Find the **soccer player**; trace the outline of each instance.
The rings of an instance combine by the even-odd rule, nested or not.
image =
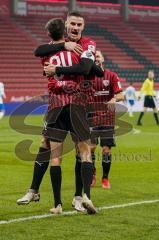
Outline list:
[[[115,103],[123,100],[124,98],[119,78],[117,74],[106,69],[104,71],[104,76],[101,78],[96,78],[94,82],[94,86],[95,92],[94,97],[95,107],[95,111],[91,117],[93,121],[96,126],[92,128],[91,135],[92,146],[92,157],[94,165],[94,173],[92,185],[95,185],[96,181],[95,155],[94,153],[96,144],[98,143],[97,139],[100,138],[100,144],[102,148],[102,165],[103,173],[102,177],[101,182],[103,188],[110,188],[109,177],[108,179],[111,165],[112,158],[111,151],[111,147],[115,146],[114,136],[115,116]],[[98,64],[102,64],[104,70],[104,64],[103,66],[104,58],[101,51],[97,51],[96,62]],[[103,107],[103,112],[97,107],[105,102],[105,110]]]
[[[125,98],[127,102],[129,115],[131,117],[133,117],[133,108],[135,104],[136,98],[137,100],[135,89],[133,86],[133,84],[131,81],[129,87],[126,88],[125,93]]]
[[[3,104],[3,99],[6,98],[5,92],[4,89],[4,85],[1,81],[0,83],[0,119],[2,119],[5,113],[4,102]]]
[[[53,79],[49,79],[49,88],[50,92],[49,103],[49,113],[47,117],[47,125],[45,133],[46,137],[51,140],[50,144],[53,151],[58,145],[58,149],[62,150],[62,143],[65,137],[68,130],[74,133],[75,136],[79,138],[78,143],[83,161],[81,170],[83,178],[83,182],[85,187],[85,194],[83,198],[83,202],[89,213],[95,213],[96,211],[90,199],[90,187],[92,176],[92,166],[90,154],[90,148],[87,142],[89,133],[85,116],[84,108],[82,107],[83,99],[76,98],[73,94],[68,94],[68,91],[62,91],[67,89],[67,81],[69,80],[73,82],[73,79],[69,75],[65,80],[57,76]],[[53,165],[50,170],[55,200],[55,208],[51,209],[51,213],[59,213],[62,211],[60,195],[61,177],[61,169],[59,165],[59,157],[58,159],[54,157],[52,161]],[[84,67],[86,63],[87,63],[87,70],[85,66],[81,72],[87,75],[87,71],[92,67],[93,60],[92,62],[93,55],[89,48],[83,53],[81,61]],[[31,201],[35,201],[34,197],[37,192],[35,192],[34,180],[39,176],[39,171],[36,170],[34,165],[34,171],[33,182],[31,188],[34,192],[33,191],[31,197],[28,201],[25,196],[17,201],[18,204],[28,203]],[[64,52],[60,52],[58,55],[49,57],[49,61],[57,65],[57,63],[62,62],[63,65],[66,65],[65,57]],[[78,34],[80,35],[83,28],[84,21],[82,17],[78,16],[74,21],[77,21],[79,25],[78,30]],[[69,67],[55,67],[58,75],[62,73],[69,74]],[[66,52],[67,64],[72,65],[73,61],[72,61],[70,52]],[[71,73],[75,73],[79,72],[77,65],[70,67]],[[78,125],[78,130],[76,127],[71,121],[70,116],[71,110],[72,112],[73,119]],[[81,124],[77,116],[80,111],[83,122]],[[87,39],[87,47],[91,47],[92,41]],[[49,28],[52,28],[52,21],[48,26],[49,33],[50,32]],[[77,85],[81,79],[81,77],[75,80]],[[43,172],[42,169],[42,178],[45,173],[46,166]],[[56,120],[54,123],[50,122],[54,119],[55,116]],[[59,129],[63,131],[51,131],[55,129],[55,130]],[[74,59],[77,63],[77,54]],[[86,154],[85,156],[82,154],[83,150]],[[51,36],[55,35],[52,31]],[[40,187],[41,179],[38,184]],[[56,41],[56,35],[53,40]],[[83,43],[85,38],[82,38]],[[49,76],[48,72],[45,73]],[[61,109],[61,106],[65,106]],[[45,67],[44,70],[48,68]],[[59,115],[57,116],[57,111]],[[85,128],[82,130],[83,126]],[[87,53],[89,53],[87,57]],[[53,66],[52,64],[49,66]]]
[[[109,173],[111,164],[111,146],[115,146],[114,137],[115,113],[114,105],[115,103],[124,99],[124,97],[120,83],[119,78],[116,73],[112,72],[108,70],[104,70],[104,78],[98,78],[97,76],[93,82],[93,89],[95,90],[94,95],[93,102],[90,102],[90,107],[92,104],[92,108],[94,108],[94,112],[88,114],[90,121],[89,121],[91,126],[97,126],[92,128],[91,133],[91,141],[92,145],[91,150],[94,167],[94,174],[92,184],[93,187],[96,183],[96,178],[95,157],[95,149],[98,142],[98,136],[100,139],[100,144],[102,148],[102,167],[103,167],[102,186],[104,188],[110,188],[110,184],[108,178]],[[96,64],[102,64],[102,68],[103,66],[104,58],[101,51],[96,51]],[[77,154],[77,159],[76,163],[78,164],[79,160],[79,156]]]
[[[111,155],[111,147],[115,146],[114,137],[115,113],[115,103],[119,101],[124,100],[124,97],[120,83],[119,78],[116,73],[112,72],[108,70],[104,70],[104,75],[102,78],[96,77],[93,81],[94,96],[92,100],[91,97],[88,108],[88,115],[89,123],[91,127],[91,152],[93,163],[94,171],[92,183],[92,186],[95,186],[96,182],[96,178],[95,155],[95,150],[98,143],[98,139],[100,138],[100,144],[102,148],[102,162],[103,174],[101,182],[102,183],[102,187],[106,189],[110,188],[110,184],[108,178],[110,170],[112,158]],[[77,211],[82,211],[82,208],[80,200],[80,196],[82,196],[82,182],[79,177],[76,183],[76,188],[75,195],[73,199],[72,204]],[[103,61],[104,63],[104,58],[101,51],[96,51],[96,64],[100,65],[104,68]],[[81,160],[77,149],[75,170],[76,176],[80,176],[80,162]]]
[[[143,93],[145,93],[144,102],[144,111],[141,112],[138,119],[137,124],[138,125],[142,125],[142,123],[141,121],[144,115],[144,114],[147,110],[147,108],[152,108],[153,110],[155,120],[157,125],[159,124],[159,121],[157,113],[158,112],[154,99],[155,95],[154,86],[154,72],[153,70],[149,70],[148,73],[148,77],[144,82],[140,91],[138,99],[140,100]]]

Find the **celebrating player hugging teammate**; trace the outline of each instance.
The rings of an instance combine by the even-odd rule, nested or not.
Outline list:
[[[108,178],[111,162],[111,148],[114,144],[114,120],[115,112],[110,111],[112,105],[114,106],[115,102],[123,99],[122,91],[120,85],[118,77],[115,73],[105,70],[103,76],[103,71],[100,66],[104,59],[100,51],[97,52],[96,59],[96,65],[94,62],[96,45],[91,39],[81,36],[84,26],[84,18],[77,12],[73,12],[67,15],[66,27],[68,38],[64,40],[64,24],[62,19],[51,19],[46,25],[47,34],[51,37],[52,43],[39,46],[35,51],[36,56],[44,57],[42,62],[44,66],[44,72],[48,79],[48,90],[49,96],[48,113],[46,117],[46,123],[43,132],[42,142],[34,164],[34,170],[32,183],[30,188],[26,195],[17,201],[18,204],[27,204],[32,201],[36,201],[40,199],[39,188],[50,161],[51,162],[50,173],[55,205],[49,212],[57,214],[62,213],[61,188],[62,176],[61,167],[63,143],[68,131],[70,131],[72,138],[76,145],[77,150],[75,172],[75,196],[73,200],[73,204],[76,210],[83,211],[86,209],[89,214],[95,214],[96,210],[90,198],[90,188],[95,178],[95,165],[92,164],[92,159],[95,160],[94,149],[97,138],[100,136],[103,155],[102,163],[103,169],[102,185],[105,189],[110,187]],[[85,108],[88,103],[94,107],[93,124],[95,127],[91,133],[92,145],[92,155],[91,153],[90,134],[88,122],[86,116],[90,117],[90,113],[86,114]],[[103,113],[97,111],[97,103],[105,105]],[[98,136],[93,134],[98,131]],[[102,91],[102,95],[98,94]],[[95,121],[99,118],[99,122]],[[82,191],[84,193],[82,198]]]
[[[49,35],[55,43],[46,47],[51,47],[50,53],[45,55],[51,55],[42,62],[47,64],[44,68],[45,73],[48,78],[49,100],[48,113],[46,119],[47,124],[46,125],[43,132],[44,136],[43,141],[36,158],[34,168],[33,180],[30,189],[25,196],[17,201],[18,204],[27,204],[31,201],[39,200],[39,195],[38,191],[43,177],[49,164],[50,152],[51,147],[51,161],[50,174],[54,196],[55,206],[54,208],[50,209],[51,213],[62,213],[61,190],[61,167],[60,167],[62,152],[62,144],[68,131],[70,131],[73,139],[78,147],[81,159],[81,165],[80,172],[84,189],[84,194],[81,201],[83,205],[90,214],[96,213],[96,210],[90,198],[90,190],[93,174],[93,168],[91,156],[91,150],[89,141],[90,137],[89,127],[86,118],[85,105],[87,101],[87,98],[83,98],[83,93],[80,88],[78,96],[71,91],[69,91],[70,81],[74,86],[78,87],[82,86],[82,82],[86,79],[90,71],[96,72],[101,75],[103,75],[102,70],[94,66],[94,57],[96,45],[92,40],[81,36],[82,31],[84,27],[84,18],[78,13],[75,12],[68,15],[66,25],[69,40],[77,42],[81,47],[77,46],[75,42],[73,48],[74,52],[67,52],[65,48],[64,36],[64,27],[62,19],[51,19],[46,26]],[[55,48],[57,52],[58,43],[62,51],[55,53]],[[82,46],[83,54],[78,55]],[[71,67],[65,67],[66,64]],[[63,76],[59,78],[59,75],[65,75]]]

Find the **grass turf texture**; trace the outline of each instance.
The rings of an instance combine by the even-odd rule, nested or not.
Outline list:
[[[159,235],[159,203],[142,205],[125,208],[104,210],[100,212],[95,216],[90,216],[81,214],[70,216],[62,216],[22,222],[5,225],[0,225],[0,239],[44,239],[84,239],[133,240],[157,240]],[[100,149],[98,148],[96,152],[97,158],[96,164],[97,168],[97,186],[92,189],[92,199],[95,205],[99,207],[148,200],[159,199],[158,189],[159,183],[159,177],[158,173],[159,165],[159,154],[158,150],[159,134],[159,126],[155,125],[153,117],[151,113],[147,113],[144,117],[142,127],[136,127],[137,114],[134,118],[130,118],[126,115],[124,119],[133,124],[134,128],[142,132],[135,131],[125,135],[116,138],[117,147],[113,149],[114,160],[112,166],[110,175],[110,179],[112,190],[106,190],[101,188],[101,162]],[[34,140],[30,149],[32,153],[36,154],[40,141],[40,136],[26,135],[16,132],[9,127],[7,116],[0,121],[0,132],[1,132],[0,145],[0,220],[6,220],[48,213],[49,208],[53,207],[51,185],[48,171],[45,176],[40,190],[41,194],[41,199],[39,203],[31,203],[26,206],[17,206],[15,201],[23,195],[30,185],[32,177],[33,165],[33,161],[25,161],[18,158],[15,153],[15,147],[17,143],[25,139]],[[64,211],[72,211],[71,202],[74,191],[74,149],[65,155],[62,166],[63,176],[62,190],[63,208]],[[26,123],[40,126],[42,123],[42,116],[31,116],[27,118]],[[68,138],[65,153],[67,149],[71,150],[73,146]],[[24,146],[21,151],[25,158],[28,158]]]

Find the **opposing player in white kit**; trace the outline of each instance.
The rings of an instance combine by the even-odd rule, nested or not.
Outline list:
[[[133,110],[135,103],[136,99],[137,100],[135,88],[134,89],[132,81],[127,89],[126,87],[125,94],[125,98],[127,102],[129,115],[131,117],[133,117]]]
[[[5,92],[4,89],[4,85],[1,81],[0,83],[0,119],[2,119],[5,113],[4,102],[3,104],[3,99],[6,98]]]

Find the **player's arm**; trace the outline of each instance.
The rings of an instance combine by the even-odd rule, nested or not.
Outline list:
[[[47,76],[51,76],[55,74],[59,75],[58,76],[62,74],[63,75],[71,75],[69,74],[76,75],[88,75],[90,72],[92,67],[95,60],[95,52],[96,44],[92,41],[91,40],[87,42],[85,43],[87,44],[83,45],[83,52],[81,55],[81,59],[79,63],[69,67],[64,67],[60,66],[60,67],[52,65],[47,65],[49,66],[44,67],[44,71],[45,71]]]
[[[65,50],[72,51],[77,54],[81,54],[83,51],[82,47],[78,44],[74,42],[61,42],[63,43],[53,44],[45,44],[41,45],[35,49],[34,54],[37,57],[46,57],[52,54],[56,54],[57,52]]]
[[[93,64],[95,60],[95,56],[96,46],[95,42],[92,41],[92,40],[88,40],[82,47],[83,47],[83,53],[81,55],[81,59],[79,63],[80,64],[76,64],[70,67],[56,67],[55,72],[56,74],[61,75],[59,74],[70,75],[70,74],[77,75],[83,75],[87,76],[90,72],[92,68]]]
[[[124,95],[120,81],[119,76],[115,73],[113,73],[112,89],[112,90],[114,94],[114,96],[117,102],[119,101],[123,101],[124,99]]]
[[[70,75],[70,74],[77,75],[88,75],[89,71],[91,74],[95,74],[98,77],[102,77],[104,76],[104,72],[103,72],[102,68],[101,68],[91,61],[89,61],[85,59],[81,59],[80,63],[78,64],[76,64],[71,67],[56,67],[55,65],[51,64],[47,65],[49,66],[44,67],[44,71],[46,76],[51,76],[55,74],[56,73],[59,77],[61,74]],[[62,79],[61,80],[62,82]]]
[[[124,101],[125,100],[124,95],[124,93],[122,92],[118,92],[120,93],[116,93],[112,99],[111,98],[109,102],[107,102],[108,107],[111,109],[112,106],[114,110],[114,104],[117,102]]]
[[[87,53],[89,54],[89,56],[85,56],[88,55],[84,52],[82,55],[82,57],[79,63],[69,67],[58,67],[52,64],[48,64],[50,65],[44,67],[44,70],[46,74],[46,76],[54,76],[52,75],[57,74],[58,76],[62,74],[67,75],[71,75],[69,74],[76,75],[87,75],[89,74],[94,63],[94,58],[95,60],[93,53],[91,52]]]
[[[98,77],[103,77],[104,76],[104,72],[102,68],[98,65],[97,65],[94,63],[92,67],[91,72],[92,75],[96,75]]]
[[[34,54],[37,57],[45,57],[50,55],[51,54],[55,54],[59,51],[61,51],[65,49],[65,42],[61,43],[55,44],[44,44],[39,46],[35,49]]]
[[[107,105],[108,109],[114,111],[115,109],[115,103],[118,102],[126,100],[124,98],[124,93],[123,92],[119,92],[117,93],[116,93],[112,99],[108,102],[107,101]]]
[[[123,93],[119,77],[118,76],[116,73],[113,73],[113,77],[111,82],[111,86],[114,97],[106,104],[110,105],[115,104],[115,103],[120,101],[124,101],[124,93]]]
[[[118,92],[120,93],[115,94],[115,97],[114,95],[116,102],[123,101],[124,101],[124,93],[122,92]]]
[[[62,74],[67,75],[73,74],[74,75],[88,75],[90,72],[94,63],[95,59],[94,53],[92,51],[88,50],[84,51],[81,55],[81,58],[79,63],[69,67],[56,67],[55,69],[55,73],[58,75]]]
[[[55,72],[58,75],[62,74],[67,75],[73,74],[74,75],[88,75],[90,72],[93,65],[93,61],[90,59],[88,59],[82,58],[79,63],[80,64],[76,64],[70,67],[56,67]]]
[[[141,88],[138,99],[140,99],[142,95],[146,90],[147,86],[147,81],[145,80]]]

